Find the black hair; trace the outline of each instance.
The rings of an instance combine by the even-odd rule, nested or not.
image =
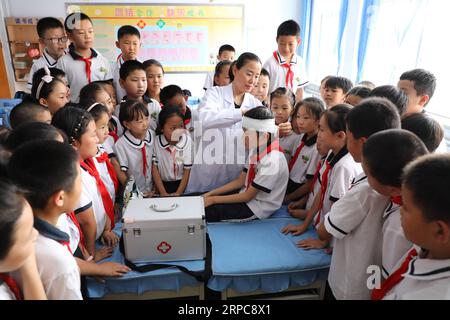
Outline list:
[[[229,69],[229,74],[230,82],[233,82],[234,80],[233,67],[236,65],[237,61],[238,60],[236,60],[232,62]]]
[[[224,44],[226,45],[222,45],[219,49],[219,56],[224,52],[226,51],[235,52],[235,48],[232,46],[228,44]]]
[[[353,106],[346,104],[339,104],[334,107],[323,112],[321,116],[324,116],[327,122],[327,124],[331,132],[335,134],[342,131],[345,132],[346,130],[346,118],[348,114],[351,110]]]
[[[53,141],[57,139],[57,137],[61,135],[57,128],[51,125],[45,123],[37,122],[33,122],[29,123],[25,123],[16,128],[9,136],[6,142],[6,148],[13,152],[20,146],[31,141],[37,141],[35,140],[44,141]]]
[[[401,187],[401,178],[403,170],[408,163],[423,155],[428,154],[428,150],[421,140],[415,135],[408,131],[400,129],[389,129],[373,134],[365,143],[363,147],[363,159],[371,175],[380,183],[386,186]],[[385,159],[388,153],[389,159]]]
[[[403,129],[410,131],[417,135],[424,143],[428,149],[430,153],[435,152],[444,138],[444,130],[440,123],[430,116],[426,114],[422,113],[416,113],[408,115],[402,119],[401,123]]]
[[[184,95],[185,96],[191,97],[192,95],[191,91],[187,89],[184,89],[182,90]]]
[[[355,86],[357,87],[353,87],[347,94],[347,96],[351,96],[350,95],[361,97],[363,99],[367,98],[370,96],[371,90],[370,88],[363,86]]]
[[[9,137],[11,133],[11,129],[4,125],[0,125],[0,146],[1,146],[5,145],[7,140]]]
[[[409,100],[407,95],[403,91],[398,88],[394,86],[388,85],[377,87],[370,92],[370,97],[378,97],[385,98],[391,101],[397,108],[401,117],[404,115],[407,109]]]
[[[104,85],[109,85],[114,86],[114,80],[112,79],[108,79],[106,80],[99,80],[91,82],[91,83],[95,83],[103,86]]]
[[[262,68],[260,74],[260,76],[265,76],[269,78],[270,81],[270,75],[268,71],[264,68]]]
[[[120,68],[120,72],[119,70],[120,75],[120,79],[124,80],[133,72],[137,70],[141,70],[145,72],[146,68],[145,69],[144,64],[136,60],[127,60],[129,61],[125,61]]]
[[[37,29],[38,36],[43,39],[45,38],[45,32],[50,29],[55,29],[60,28],[64,30],[64,27],[61,21],[53,17],[47,17],[43,18],[40,18],[38,22],[36,27]]]
[[[232,62],[228,60],[224,60],[219,62],[218,62],[215,68],[214,77],[218,77],[222,72],[223,68],[226,66],[231,66]]]
[[[155,65],[161,68],[163,74],[165,74],[165,72],[162,64],[158,61],[154,59],[150,59],[143,62],[144,70],[145,70],[151,66]]]
[[[82,109],[77,107],[69,106],[65,106],[57,111],[53,116],[51,124],[57,128],[61,129],[67,136],[70,144],[72,144],[76,141],[80,141],[81,137],[87,130],[89,123],[94,120],[89,113]]]
[[[414,87],[417,92],[418,96],[428,95],[430,99],[433,97],[437,84],[437,80],[435,76],[430,72],[423,69],[414,69],[406,72],[401,75],[400,80],[405,80],[409,81],[414,82]]]
[[[300,38],[300,36],[301,30],[299,25],[296,21],[292,20],[287,20],[280,24],[277,31],[277,41],[280,36],[295,36],[299,38]]]
[[[373,90],[376,86],[373,82],[369,81],[362,81],[357,85],[360,86],[365,87],[371,90]]]
[[[317,120],[320,120],[320,118],[323,113],[326,109],[324,102],[320,99],[314,97],[310,97],[304,99],[296,104],[293,115],[295,116],[298,112],[301,107],[303,106],[311,116]]]
[[[244,66],[250,61],[258,62],[258,63],[262,65],[260,58],[255,54],[250,52],[246,52],[242,54],[241,54],[236,61],[236,68],[239,70]]]
[[[289,99],[288,100],[291,106],[294,107],[295,105],[295,94],[289,89],[284,87],[280,87],[278,88],[270,94],[270,103],[275,98],[285,97]]]
[[[107,107],[100,103],[95,103],[84,109],[93,117],[93,118],[95,122],[99,121],[102,115],[106,114],[108,117],[109,118],[108,110]],[[90,110],[88,109],[91,108]]]
[[[62,70],[58,68],[49,68],[51,76],[55,78],[57,78],[59,79],[63,77],[66,77],[66,73]]]
[[[407,165],[404,170],[403,179],[403,186],[407,188],[412,194],[414,203],[417,205],[425,219],[429,222],[442,220],[450,224],[450,198],[448,192],[450,189],[450,154],[435,154],[421,157],[413,162]]]
[[[184,93],[182,89],[179,86],[175,85],[168,85],[170,86],[166,86],[160,90],[160,101],[164,106],[168,104],[171,99],[178,95],[180,95],[184,97]]]
[[[31,94],[32,98],[39,102],[39,99],[44,98],[42,99],[47,99],[49,96],[53,91],[55,87],[59,82],[65,86],[65,85],[61,80],[55,77],[48,83],[41,79],[45,76],[46,76],[46,72],[44,68],[42,68],[38,70],[33,74]],[[41,89],[38,95],[38,89],[42,81],[43,83]]]
[[[0,198],[0,261],[6,258],[13,244],[14,238],[14,233],[16,229],[16,224],[21,217],[25,206],[25,199],[23,195],[15,185],[4,179],[0,179],[0,190],[2,190],[2,195]]]
[[[326,83],[327,80],[335,76],[329,75],[325,77],[321,80],[321,84],[322,86],[325,82]]]
[[[400,124],[401,120],[397,109],[392,102],[384,98],[368,98],[363,101],[352,109],[347,116],[347,128],[353,135],[356,140],[364,137],[367,138],[380,131],[391,129],[400,129]]]
[[[129,25],[125,25],[120,27],[117,33],[117,39],[119,40],[125,36],[128,35],[132,35],[137,36],[140,40],[141,36],[139,30],[133,26]]]
[[[252,119],[259,120],[275,119],[274,118],[274,116],[270,109],[266,107],[262,106],[258,107],[257,107],[250,110],[245,113],[245,117]],[[267,143],[267,147],[271,144],[273,139],[273,136],[270,132],[269,135]],[[256,132],[258,133],[257,138],[259,139],[260,132]],[[258,154],[259,152],[259,148],[257,148]]]
[[[184,117],[180,110],[181,109],[177,106],[172,106],[168,105],[170,106],[164,106],[161,110],[158,116],[158,126],[156,132],[157,134],[161,134],[165,124],[166,124],[167,120],[174,116],[178,116],[182,119],[184,119]]]
[[[38,114],[42,112],[50,112],[47,108],[37,103],[30,97],[25,99],[19,104],[12,109],[10,115],[10,119],[9,117],[11,128],[13,129],[17,128],[19,125],[30,122],[34,122]]]
[[[343,77],[337,77],[333,76],[326,80],[325,87],[325,88],[338,89],[342,89],[344,94],[346,94],[353,88],[353,84],[352,81],[347,78]]]
[[[93,82],[84,86],[80,91],[79,98],[79,104],[82,108],[86,110],[95,103],[98,102],[96,98],[98,94],[106,90],[100,84],[96,83]]]
[[[76,12],[69,14],[66,18],[64,22],[64,27],[67,33],[72,33],[78,21],[88,20],[89,21],[90,21],[92,25],[93,23],[91,19],[89,16],[81,12]]]
[[[125,128],[124,121],[130,122],[134,120],[140,119],[142,116],[149,117],[149,111],[147,107],[147,106],[140,102],[135,100],[128,100],[126,101],[121,103],[120,105],[119,120],[122,126]]]
[[[18,186],[25,191],[25,196],[33,209],[45,209],[48,203],[49,198],[56,192],[63,190],[68,192],[72,191],[76,179],[79,173],[79,155],[72,146],[55,141],[34,141],[25,144],[17,149],[13,154],[8,165],[8,173],[11,180]],[[33,158],[39,159],[39,161],[28,161]]]

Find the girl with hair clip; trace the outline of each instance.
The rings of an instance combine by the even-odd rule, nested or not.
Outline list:
[[[51,73],[48,67],[44,67],[36,72],[33,77],[33,83],[31,91],[31,95],[35,101],[43,106],[47,107],[53,116],[59,109],[63,107],[69,102],[67,98],[68,94],[68,89],[64,82],[57,78],[51,76]]]
[[[114,203],[96,167],[94,158],[98,152],[98,141],[95,122],[91,115],[84,110],[74,107],[65,107],[57,112],[52,119],[52,125],[62,130],[68,136],[69,142],[79,153],[80,157],[81,174],[82,182],[82,192],[79,206],[75,211],[76,217],[81,226],[85,241],[85,246],[90,255],[98,261],[112,253],[112,248],[99,252],[100,256],[96,256],[95,241],[99,239],[105,244],[110,245],[117,245],[119,238],[111,231],[114,227]]]
[[[311,223],[318,227],[335,202],[342,198],[349,189],[354,178],[362,172],[361,166],[356,163],[348,151],[346,145],[347,141],[346,132],[346,116],[351,111],[351,106],[344,104],[340,104],[324,112],[320,117],[319,130],[317,141],[321,146],[330,150],[329,154],[324,164],[320,170],[318,177],[321,186],[320,191],[316,195],[312,206],[303,210],[298,210],[297,216],[304,220],[302,225],[289,225],[282,229],[283,234],[287,234],[291,233],[295,236],[303,234],[308,228]],[[328,242],[316,239],[307,239],[298,243],[299,247],[305,249],[319,249],[324,248],[330,244]]]
[[[20,191],[12,184],[4,179],[0,181],[0,190],[2,190],[2,197],[0,197],[0,300],[45,300],[47,299],[43,285],[38,272],[35,250],[35,244],[38,234],[37,230],[33,227],[34,219],[32,209]],[[12,272],[17,272],[21,278],[22,288],[20,288],[18,284],[10,274]]]
[[[206,211],[206,222],[216,222],[230,220],[241,222],[257,219],[264,219],[268,218],[281,207],[289,178],[289,172],[282,148],[279,145],[277,134],[278,129],[272,114],[266,107],[258,107],[247,112],[243,118],[244,141],[245,147],[249,152],[249,161],[239,178],[219,188],[205,194],[204,199]]]
[[[184,128],[183,114],[181,112],[179,107],[175,106],[165,106],[159,114],[157,134],[155,144],[153,158],[152,174],[156,189],[161,196],[179,196],[184,193],[189,180],[190,171],[193,163],[192,142],[189,133]]]

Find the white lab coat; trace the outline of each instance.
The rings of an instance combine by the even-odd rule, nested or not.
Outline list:
[[[244,168],[245,162],[245,150],[242,137],[242,111],[235,108],[232,84],[222,87],[213,87],[207,90],[205,95],[200,103],[198,107],[197,114],[201,124],[201,130],[194,130],[195,137],[196,153],[187,188],[185,193],[202,192],[209,191],[230,182],[238,177]],[[253,95],[246,93],[241,108],[251,109],[261,105],[260,101],[256,99]]]

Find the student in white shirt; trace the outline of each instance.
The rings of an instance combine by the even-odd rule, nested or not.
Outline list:
[[[126,92],[126,96],[124,97],[122,102],[129,100],[133,100],[138,101],[147,106],[149,114],[149,128],[154,131],[157,129],[157,121],[159,113],[161,110],[161,106],[159,102],[159,94],[160,90],[158,90],[158,101],[146,95],[147,85],[147,78],[145,66],[141,62],[134,60],[130,60],[123,63],[120,72],[120,85]],[[115,110],[120,112],[121,107]]]
[[[242,133],[241,126],[243,114],[250,109],[261,105],[260,101],[253,97],[250,93],[258,79],[261,69],[260,59],[254,53],[243,53],[232,68],[234,79],[230,85],[223,87],[213,87],[207,91],[198,108],[198,114],[202,129],[195,132],[196,154],[187,190],[188,193],[209,191],[236,179],[242,171],[246,156],[242,140]]]
[[[299,225],[289,225],[282,229],[282,232],[286,234],[291,233],[298,235],[302,234],[306,231],[313,220],[316,229],[324,219],[325,214],[329,212],[333,205],[346,194],[354,178],[362,172],[361,166],[355,162],[348,152],[346,145],[346,125],[345,118],[351,109],[349,105],[338,105],[332,109],[325,111],[320,118],[318,141],[330,148],[331,152],[325,163],[325,169],[320,175],[321,191],[317,194],[312,207],[306,210],[303,224]],[[329,240],[307,239],[298,243],[298,246],[305,249],[320,249],[328,246]]]
[[[31,300],[43,300],[47,298],[38,272],[36,262],[35,244],[38,234],[33,225],[34,220],[32,210],[29,204],[24,197],[14,185],[3,179],[0,183],[0,190],[2,190],[2,197],[0,197],[0,300],[18,300],[22,299]],[[18,283],[11,277],[10,273],[15,271],[19,272],[23,285],[22,290],[20,290]]]
[[[152,172],[153,178],[157,192],[162,196],[167,196],[171,195],[178,196],[184,193],[189,180],[189,176],[193,161],[193,148],[190,136],[184,129],[183,115],[178,106],[165,105],[159,116],[159,125],[154,148]]]
[[[86,85],[94,81],[112,79],[111,69],[108,60],[95,50],[93,49],[94,31],[91,19],[85,13],[73,13],[66,17],[64,25],[69,38],[72,43],[69,47],[69,52],[58,60],[57,67],[65,72],[71,90],[73,102],[78,102],[80,90]]]
[[[80,276],[79,269],[70,249],[69,242],[69,235],[59,230],[56,226],[58,219],[63,213],[72,211],[76,206],[79,200],[81,192],[81,180],[78,154],[72,147],[56,141],[33,141],[16,150],[8,166],[8,171],[12,181],[22,188],[27,191],[26,197],[33,210],[34,218],[34,226],[39,232],[36,242],[36,254],[38,270],[48,299],[55,300],[82,299],[80,289]],[[28,161],[33,158],[41,161]]]
[[[384,279],[392,274],[400,260],[411,249],[413,244],[405,238],[401,225],[400,208],[402,204],[401,193],[401,177],[403,173],[403,169],[411,162],[420,156],[428,154],[428,150],[420,139],[415,135],[409,131],[396,129],[398,130],[388,130],[375,134],[368,139],[364,145],[362,165],[367,176],[369,185],[380,194],[391,198],[391,202],[386,209],[383,216],[382,267]],[[385,154],[386,150],[389,150],[389,161],[386,161]]]
[[[444,129],[439,122],[430,116],[424,113],[413,113],[402,118],[402,129],[410,131],[417,135],[424,143],[431,154],[437,151],[441,145],[443,140],[445,144],[446,142],[444,138]]]
[[[64,31],[64,27],[60,20],[51,17],[40,18],[37,24],[37,30],[40,45],[44,48],[41,57],[33,61],[33,63],[28,78],[27,88],[31,91],[33,75],[36,71],[45,67],[52,68],[56,67],[58,59],[64,55],[67,47],[68,39]]]
[[[289,147],[292,157],[289,161],[290,178],[286,195],[285,202],[295,201],[303,197],[307,196],[313,186],[312,186],[315,171],[321,157],[317,149],[316,145],[320,119],[321,115],[325,110],[323,102],[316,98],[306,98],[296,105],[294,112],[293,119],[296,123],[296,126],[302,134],[296,140],[294,145]],[[295,211],[290,212],[295,218]]]
[[[267,70],[263,68],[262,68],[260,76],[257,83],[251,93],[253,95],[261,102],[263,106],[268,106],[270,105],[269,100],[270,96],[269,91],[270,80],[270,76]],[[292,105],[293,107],[295,104],[295,96]]]
[[[184,128],[186,128],[193,136],[194,125],[193,116],[193,112],[187,105],[188,96],[185,95],[183,91],[179,86],[175,85],[170,85],[163,88],[160,93],[161,106],[178,106],[179,110],[183,117]]]
[[[328,281],[331,290],[330,295],[340,300],[347,299],[370,299],[370,290],[367,285],[368,273],[367,275],[368,266],[381,266],[382,223],[383,212],[389,203],[389,198],[378,193],[368,184],[366,173],[362,173],[354,179],[347,194],[335,203],[317,230],[320,239],[329,241],[333,237],[333,252]],[[362,159],[363,146],[369,137],[376,133],[384,130],[400,128],[400,117],[395,106],[386,99],[372,98],[366,100],[351,110],[346,119],[347,125],[347,148],[356,163],[361,163]]]
[[[245,148],[249,151],[249,161],[239,178],[227,184],[204,195],[206,222],[216,222],[228,220],[236,220],[240,221],[269,218],[273,213],[281,207],[288,180],[288,168],[277,138],[277,129],[272,113],[265,107],[259,107],[248,111],[244,117],[242,126],[244,131]],[[237,193],[232,193],[238,189],[241,190]]]
[[[344,77],[336,77],[332,76],[325,81],[324,86],[323,99],[328,109],[330,109],[337,105],[343,104],[349,91],[353,88],[353,83],[348,79]]]
[[[410,251],[399,267],[381,286],[380,290],[373,290],[372,299],[401,299],[418,300],[433,299],[446,300],[450,299],[450,274],[449,270],[450,262],[450,200],[448,193],[450,186],[450,155],[435,155],[423,156],[407,166],[404,172],[402,187],[402,193],[403,205],[401,211],[401,222],[406,238],[415,244],[414,249]]]
[[[147,79],[147,88],[146,95],[151,99],[160,102],[160,98],[159,95],[161,90],[164,86],[164,73],[165,75],[164,69],[162,65],[158,60],[150,59],[143,62],[144,69],[146,73]]]
[[[85,240],[85,247],[94,258],[96,253],[95,246],[95,241],[101,239],[104,243],[113,244],[118,243],[118,237],[112,231],[114,224],[114,204],[96,168],[93,158],[97,155],[98,149],[98,140],[95,122],[91,115],[82,109],[74,107],[65,107],[57,112],[52,120],[52,124],[63,131],[67,136],[71,145],[79,152],[82,182],[82,194],[78,205],[75,209],[75,213],[84,234]]]
[[[125,61],[132,60],[138,60],[140,50],[141,46],[141,36],[139,30],[133,26],[129,25],[121,26],[117,32],[117,36],[116,47],[122,51],[117,58],[117,61],[113,63],[112,68],[113,81],[115,89],[116,95],[116,99],[120,102],[126,94],[125,90],[120,86],[120,69],[122,65]]]
[[[51,71],[46,67],[42,68],[44,69],[40,69],[35,72],[33,78],[33,83],[31,91],[31,95],[35,102],[47,108],[48,108],[49,112],[53,115],[61,108],[65,106],[68,102],[68,88],[64,82],[55,77],[51,76]]]
[[[155,140],[155,135],[153,131],[149,129],[149,112],[147,107],[140,102],[133,100],[129,100],[122,103],[120,109],[119,119],[124,128],[126,128],[124,135],[120,137],[115,146],[115,154],[117,155],[122,171],[126,173],[127,178],[134,176],[137,187],[144,195],[148,197],[154,194],[152,174],[152,159]],[[126,181],[121,180],[121,184],[125,185]]]
[[[272,93],[276,88],[285,87],[289,89],[295,93],[297,103],[303,99],[303,89],[309,82],[304,62],[296,53],[301,41],[300,36],[300,27],[297,22],[290,20],[284,22],[278,27],[276,40],[278,48],[266,62],[263,67],[267,70],[270,76],[270,82],[269,93]]]
[[[225,44],[220,47],[219,50],[217,57],[218,62],[214,71],[208,72],[206,76],[205,82],[203,86],[203,88],[205,91],[216,85],[221,86],[223,86],[217,82],[216,78],[218,75],[218,68],[219,64],[223,61],[228,61],[231,63],[229,64],[225,64],[229,66],[234,59],[235,53],[235,49],[232,45]]]

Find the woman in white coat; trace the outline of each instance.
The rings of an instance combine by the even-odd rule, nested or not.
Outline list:
[[[186,193],[207,192],[236,179],[243,169],[246,159],[245,150],[242,137],[242,118],[246,111],[256,107],[261,106],[261,102],[250,93],[257,82],[262,68],[261,60],[254,53],[243,53],[232,67],[231,71],[234,78],[230,85],[223,87],[212,87],[207,91],[198,108],[198,115],[200,122],[201,129],[195,131],[197,149]]]

